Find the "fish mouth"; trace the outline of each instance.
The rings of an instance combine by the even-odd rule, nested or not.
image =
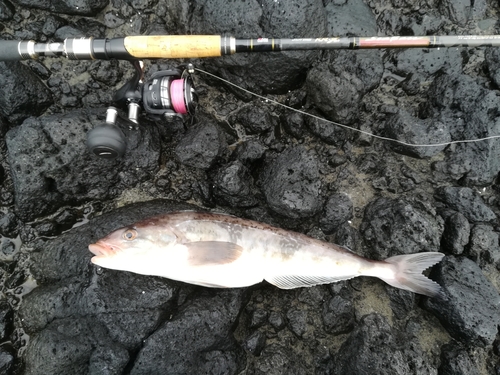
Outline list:
[[[97,241],[96,243],[92,244],[89,245],[88,248],[90,251],[92,253],[97,257],[103,258],[111,255],[115,252],[115,248],[101,241]]]

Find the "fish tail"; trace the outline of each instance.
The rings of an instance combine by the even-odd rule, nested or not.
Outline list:
[[[385,262],[392,264],[394,268],[394,273],[391,277],[377,276],[387,283],[395,287],[411,291],[420,294],[432,297],[438,296],[445,299],[445,296],[440,285],[421,273],[442,260],[444,254],[437,252],[426,252],[414,254],[394,256],[386,259]]]

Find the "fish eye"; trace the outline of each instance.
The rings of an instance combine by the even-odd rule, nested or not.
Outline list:
[[[128,229],[123,233],[122,238],[127,241],[131,241],[135,239],[136,238],[138,233],[137,232],[135,229]]]

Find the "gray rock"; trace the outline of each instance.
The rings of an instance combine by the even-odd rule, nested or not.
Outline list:
[[[360,229],[366,244],[368,245],[372,256],[377,259],[383,259],[396,254],[408,254],[426,251],[438,251],[440,246],[440,240],[443,229],[443,223],[441,218],[430,212],[421,204],[415,201],[416,205],[402,199],[379,198],[368,205],[365,210],[365,214]]]
[[[232,330],[243,304],[244,291],[236,289],[235,290],[213,291],[207,291],[176,314],[175,318],[166,322],[147,338],[135,361],[130,373],[134,375],[158,373],[171,374],[206,373],[237,373],[243,370],[245,362],[245,357],[234,341]]]
[[[465,246],[469,243],[470,231],[470,225],[468,221],[464,215],[460,212],[456,212],[451,215],[445,220],[445,227],[441,243],[444,249],[455,255],[459,255],[463,253]]]
[[[323,304],[322,317],[323,323],[327,332],[337,335],[350,332],[353,329],[355,320],[355,311],[353,302],[338,295],[336,295]]]
[[[324,206],[321,217],[319,221],[320,227],[325,234],[330,234],[334,231],[341,225],[353,218],[353,204],[350,199],[346,194],[338,193],[330,196]]]
[[[40,114],[32,107],[15,112],[20,118],[38,116],[21,132],[25,135],[9,148],[0,141],[0,234],[0,260],[0,278],[1,291],[10,306],[0,353],[0,374],[17,375],[25,372],[106,374],[155,373],[153,361],[182,373],[315,374],[371,374],[434,375],[445,371],[498,373],[499,335],[491,348],[459,343],[455,347],[444,345],[443,325],[427,311],[421,311],[426,298],[362,278],[321,287],[286,291],[264,284],[241,290],[209,290],[164,279],[100,269],[90,264],[87,245],[117,227],[166,208],[159,201],[113,210],[127,201],[162,195],[214,207],[223,204],[233,214],[324,238],[320,228],[325,199],[335,192],[346,192],[355,204],[353,227],[344,221],[326,238],[374,259],[407,251],[438,250],[465,254],[495,277],[497,222],[469,222],[462,212],[447,207],[434,196],[437,186],[490,186],[481,193],[485,206],[498,211],[499,140],[447,147],[430,161],[399,155],[388,144],[262,101],[256,114],[250,110],[241,120],[278,115],[281,127],[255,121],[242,129],[253,136],[240,138],[242,121],[233,121],[240,109],[256,104],[253,97],[199,72],[194,77],[200,100],[193,123],[213,125],[225,132],[226,139],[200,137],[201,145],[216,152],[198,155],[202,168],[183,165],[175,160],[179,142],[192,146],[183,122],[149,124],[141,115],[141,130],[128,134],[129,148],[124,160],[103,164],[63,158],[65,148],[77,159],[86,152],[81,130],[103,121],[104,107],[111,103],[114,92],[131,73],[128,62],[73,60],[41,57],[38,61],[21,62],[49,88],[53,99]],[[324,117],[354,119],[351,125],[380,135],[398,110],[405,109],[421,125],[438,124],[457,140],[500,134],[496,47],[463,48],[253,53],[192,61],[195,65],[259,92],[284,94],[275,98],[281,102]],[[15,0],[0,0],[0,19],[3,4],[14,4],[0,23],[0,38],[46,42],[77,36],[109,37],[136,34],[229,34],[238,37],[309,37],[361,35],[495,34],[496,18],[475,22],[474,13],[485,1],[409,1],[332,0],[233,2],[218,0],[112,0],[94,17],[69,17],[24,6]],[[255,207],[237,207],[240,186],[254,186],[261,190],[250,194],[258,199]],[[186,62],[174,60],[145,61],[145,75]],[[375,207],[363,221],[378,237],[358,229],[370,202],[382,197],[391,198]],[[34,181],[34,190],[21,190],[11,177],[20,167],[25,186]],[[45,190],[38,188],[41,172],[59,178]],[[72,127],[75,139],[66,145],[59,143],[56,129],[64,129],[69,140]],[[481,295],[466,308],[482,311],[489,297]],[[17,125],[1,114],[0,136]],[[223,202],[220,187],[236,193],[237,201]],[[390,322],[361,316],[367,310],[385,314]],[[32,202],[17,216],[13,198]],[[281,189],[298,193],[291,202],[280,200]],[[52,131],[40,125],[49,112],[54,123]],[[483,16],[495,15],[497,4],[491,1]],[[81,106],[101,116],[73,114]],[[467,269],[451,273],[458,279],[469,277]],[[301,172],[288,181],[288,165]],[[401,139],[411,139],[413,130],[406,126]],[[278,209],[267,203],[268,196],[277,197]],[[386,295],[376,304],[369,292]],[[55,138],[40,143],[31,134]],[[65,194],[51,196],[60,183]],[[57,175],[45,165],[48,159],[54,169],[63,169]],[[328,102],[341,95],[338,108]],[[144,141],[144,154],[133,152]],[[26,347],[24,331],[34,345]],[[465,28],[452,19],[466,19]],[[17,146],[26,152],[18,159]],[[91,218],[107,211],[102,220]],[[80,116],[81,121],[60,121]],[[350,304],[355,306],[353,326]],[[273,188],[271,196],[263,190]]]
[[[382,369],[383,373],[389,375],[402,375],[418,373],[423,374],[428,371],[413,372],[411,369],[417,367],[418,362],[423,354],[419,349],[417,344],[412,343],[407,337],[405,340],[405,345],[400,345],[386,319],[380,315],[373,313],[362,318],[359,325],[351,334],[347,340],[340,348],[335,357],[335,364],[336,374],[342,375],[355,374],[366,374],[373,373],[373,369]],[[410,350],[412,346],[418,347],[415,351]]]
[[[243,165],[240,161],[235,161],[224,168],[218,171],[214,179],[214,192],[215,198],[223,204],[235,207],[250,207],[256,205],[258,201],[255,196],[256,190],[253,183],[253,179],[250,174],[248,168]]]
[[[285,131],[289,134],[298,139],[303,139],[305,132],[305,122],[304,115],[300,113],[294,112],[288,112],[280,117],[281,122]]]
[[[436,190],[436,198],[443,201],[446,205],[456,211],[460,212],[471,222],[487,222],[496,220],[496,215],[483,201],[479,195],[470,188],[464,187],[455,187],[449,186],[447,187],[443,187]]]
[[[155,127],[142,127],[135,131],[124,130],[127,136],[127,149],[124,157],[113,161],[101,159],[91,154],[86,148],[86,133],[94,126],[100,125],[104,121],[90,111],[80,110],[63,115],[59,114],[26,120],[22,125],[11,130],[5,135],[15,192],[17,215],[22,219],[29,220],[51,212],[68,203],[78,204],[91,199],[104,199],[117,196],[126,187],[131,187],[139,182],[149,178],[158,169],[159,147],[154,133]],[[105,113],[104,109],[100,112]]]
[[[394,316],[399,319],[405,319],[415,308],[416,294],[402,289],[400,289],[391,287],[387,285],[384,285],[385,288],[390,300],[390,305],[392,309]]]
[[[258,140],[254,139],[251,139],[246,141],[239,144],[238,145],[232,155],[232,156],[239,160],[243,163],[246,164],[255,162],[259,160],[263,157],[266,150],[265,146]]]
[[[359,104],[362,98],[361,89],[361,82],[357,81],[354,84],[350,82],[350,77],[346,75],[340,76],[323,67],[319,67],[311,70],[309,74],[306,83],[308,94],[308,100],[312,103],[331,120],[337,122],[344,124],[352,124],[358,119],[359,113]],[[332,128],[333,124],[327,124],[327,128]]]
[[[7,21],[12,19],[14,15],[15,11],[15,10],[12,4],[7,0],[0,0],[0,21]]]
[[[489,225],[480,224],[474,226],[471,231],[469,248],[467,252],[470,257],[478,262],[481,260],[488,263],[495,264],[500,261],[500,255],[499,234],[493,230],[493,228]]]
[[[404,49],[396,55],[396,73],[401,76],[404,77],[410,74],[416,74],[426,77],[435,74],[439,71],[445,71],[448,73],[461,73],[462,57],[459,50],[451,48],[453,49],[430,49],[424,52],[424,51],[417,49]]]
[[[0,91],[0,115],[6,118],[11,125],[17,125],[30,116],[38,116],[50,106],[53,102],[51,93],[38,77],[26,66],[18,62],[0,62],[0,87],[3,87]]]
[[[89,16],[96,15],[101,10],[108,5],[108,0],[55,0],[48,2],[41,0],[16,0],[16,4],[26,7],[47,10],[52,12],[73,15],[84,15]]]
[[[325,2],[325,11],[327,12],[328,30],[330,36],[356,35],[363,36],[370,36],[375,35],[378,29],[375,16],[369,6],[363,0],[346,0],[344,1],[329,1]]]
[[[14,331],[13,321],[14,315],[12,309],[6,301],[2,301],[0,304],[0,341],[4,342],[8,340],[10,335]]]
[[[359,232],[348,223],[344,223],[337,228],[335,232],[335,243],[348,249],[356,253],[361,254],[362,252],[362,238]]]
[[[497,86],[500,86],[500,50],[496,48],[491,48],[486,50],[484,54],[485,59],[485,63],[487,64],[489,76]]]
[[[236,121],[240,123],[246,130],[248,134],[257,134],[265,132],[270,130],[274,128],[278,125],[278,118],[272,115],[267,108],[262,105],[257,104],[252,104],[244,107],[240,109],[236,116]]]
[[[473,78],[465,75],[445,75],[438,75],[429,88],[427,95],[428,99],[423,107],[425,108],[420,115],[431,118],[444,124],[448,127],[453,140],[466,140],[477,139],[500,134],[500,117],[496,111],[500,104],[500,99],[494,91],[486,89]],[[450,175],[461,184],[479,186],[490,184],[496,177],[500,168],[500,144],[495,140],[487,140],[482,142],[472,143],[459,143],[447,156],[446,160],[435,164],[435,170],[443,170],[445,174]]]
[[[227,145],[224,135],[217,125],[210,121],[206,121],[196,125],[189,129],[183,138],[179,142],[175,149],[175,154],[181,163],[193,167],[203,169],[207,169],[214,165],[217,159],[221,157]]]
[[[330,54],[328,64],[323,64],[313,67],[307,74],[306,87],[308,95],[308,102],[313,104],[331,120],[345,124],[353,124],[359,117],[360,103],[364,95],[374,89],[381,80],[383,71],[383,63],[379,51],[364,51],[338,51]],[[374,35],[377,31],[375,17],[370,8],[361,0],[352,0],[342,3],[330,2],[325,8],[328,21],[328,32],[330,36],[359,35]],[[330,128],[334,127],[330,124],[326,125]]]
[[[13,353],[13,350],[9,349],[8,350],[8,345],[2,345],[0,348],[0,371],[1,373],[6,375],[10,375],[14,374],[15,368],[15,357]]]
[[[314,117],[307,116],[304,122],[311,133],[318,137],[323,142],[339,147],[341,147],[354,138],[354,133],[345,128],[332,123],[327,119],[323,120],[322,116]],[[315,101],[315,105],[321,106],[322,105],[317,103],[325,98],[315,91],[317,94],[312,94],[311,98],[318,94],[318,101]],[[349,108],[345,109],[347,112],[351,111],[351,107],[349,104]],[[335,82],[328,82],[327,84],[335,85]],[[316,85],[313,81],[311,85]],[[323,91],[321,94],[327,95]],[[335,90],[339,90],[336,87]],[[326,105],[332,105],[330,103]]]
[[[245,349],[251,353],[256,356],[259,356],[265,346],[266,338],[265,334],[259,331],[256,331],[250,335],[245,341],[244,345]]]
[[[452,20],[462,26],[465,26],[468,21],[473,20],[480,20],[484,19],[487,7],[486,1],[484,0],[475,1],[467,0],[445,0],[439,3],[439,10],[448,18]]]
[[[307,328],[307,323],[308,315],[307,311],[294,308],[287,311],[286,316],[290,330],[298,337],[302,337],[305,333]]]
[[[6,213],[4,214],[0,213],[0,234],[5,237],[16,237],[18,233],[18,220],[15,214],[11,212],[12,213]]]
[[[270,207],[276,212],[284,216],[292,218],[310,217],[317,213],[321,206],[321,183],[319,178],[318,163],[315,153],[308,151],[302,147],[295,147],[286,150],[273,160],[268,162],[263,170],[261,178],[261,185],[266,199]]]
[[[500,295],[493,285],[488,281],[477,264],[467,258],[448,256],[435,267],[435,271],[432,276],[442,287],[447,298],[446,300],[438,299],[429,299],[425,301],[425,306],[440,320],[443,325],[454,338],[468,345],[486,346],[492,344],[497,334],[497,327],[500,323]]]
[[[229,33],[242,38],[247,38],[259,36],[281,38],[289,38],[321,36],[326,34],[326,19],[323,5],[321,0],[292,0],[284,2],[271,1],[257,2],[236,2],[228,6],[224,0],[198,0],[193,2],[190,13],[189,34],[214,34]],[[265,54],[238,54],[222,59],[215,59],[209,62],[211,68],[224,78],[253,91],[273,93],[285,93],[292,87],[296,87],[301,83],[304,72],[318,55],[318,51],[288,51],[278,54],[269,53]],[[235,95],[245,95],[239,90],[234,90]]]
[[[286,323],[284,318],[281,313],[274,311],[272,311],[269,315],[269,316],[268,320],[271,325],[276,331],[280,331],[281,330],[285,327]]]
[[[469,355],[465,349],[460,347],[457,343],[452,343],[442,346],[442,360],[441,365],[439,368],[439,375],[480,375],[479,369],[475,365]]]
[[[256,375],[304,375],[308,373],[301,358],[293,354],[290,348],[277,344],[271,344],[263,349],[258,362],[255,363],[250,371]]]
[[[106,327],[96,322],[91,318],[78,319],[70,318],[68,319],[56,320],[51,323],[42,332],[31,339],[28,345],[26,357],[26,374],[33,375],[53,374],[60,375],[71,373],[77,375],[89,374],[91,369],[101,371],[92,373],[111,374],[117,374],[123,371],[129,360],[129,355],[125,348],[111,340],[107,334]]]
[[[252,312],[251,317],[249,328],[257,328],[265,324],[269,314],[266,310],[258,308]]]
[[[306,84],[309,102],[313,104],[331,120],[342,123],[352,124],[359,116],[360,104],[364,96],[378,86],[383,74],[383,63],[379,51],[345,51],[341,51],[330,57],[328,64],[322,64],[310,70],[307,77]]]
[[[429,158],[436,155],[445,149],[446,145],[431,147],[425,147],[409,146],[412,145],[425,145],[446,143],[451,141],[451,135],[446,125],[438,121],[431,119],[418,119],[401,109],[397,114],[389,117],[385,127],[385,135],[390,138],[405,142],[410,145],[393,142],[390,143],[392,149],[397,152],[414,157],[421,158]]]

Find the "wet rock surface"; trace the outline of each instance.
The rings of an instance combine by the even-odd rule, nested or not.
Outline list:
[[[33,374],[218,374],[493,374],[499,371],[500,280],[499,207],[500,140],[423,147],[385,141],[328,122],[333,120],[365,132],[414,144],[442,143],[500,135],[499,49],[478,48],[309,51],[243,54],[191,61],[198,67],[306,113],[283,108],[199,72],[193,76],[200,100],[195,115],[183,121],[157,122],[141,114],[138,126],[124,120],[121,110],[118,125],[128,140],[124,157],[114,160],[97,159],[85,147],[87,132],[105,121],[106,107],[113,103],[113,95],[133,74],[130,63],[122,61],[78,61],[49,57],[32,61],[0,63],[0,371],[8,375]],[[117,228],[161,212],[211,209],[293,230],[344,246],[371,259],[427,251],[442,251],[447,257],[428,273],[443,286],[444,299],[432,299],[391,287],[374,278],[362,278],[310,288],[283,290],[264,283],[249,288],[225,290],[198,287],[166,279],[98,268],[91,264],[87,245]],[[0,38],[46,42],[81,36],[106,37],[146,34],[230,34],[240,38],[398,35],[499,34],[500,4],[482,1],[382,1],[378,0],[229,2],[217,0],[163,1],[62,1],[0,0]],[[145,76],[188,62],[175,60],[145,61]]]

